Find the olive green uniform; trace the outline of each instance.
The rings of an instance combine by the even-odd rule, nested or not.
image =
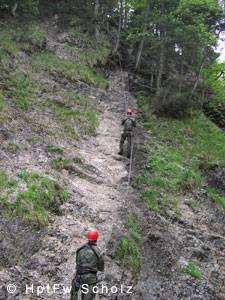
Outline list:
[[[122,155],[123,155],[123,148],[126,138],[128,143],[127,156],[130,157],[131,147],[132,138],[133,134],[133,128],[136,127],[136,121],[133,117],[129,116],[121,122],[124,127],[124,129],[121,135],[120,144],[120,149],[119,154]]]
[[[92,290],[95,285],[96,285],[97,281],[97,271],[104,271],[104,262],[103,257],[100,252],[100,250],[94,242],[88,242],[88,243],[79,248],[76,253],[76,275],[72,283],[71,300],[78,300],[78,292],[80,288],[81,290],[82,300],[91,300],[95,299],[95,295]],[[84,291],[89,290],[87,294],[82,292],[82,285],[86,284]]]

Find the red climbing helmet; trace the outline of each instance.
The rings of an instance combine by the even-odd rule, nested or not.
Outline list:
[[[133,111],[131,108],[128,108],[127,110],[127,114],[130,115],[132,115]]]
[[[97,241],[99,237],[99,233],[98,230],[93,228],[94,229],[89,229],[86,234],[86,236],[89,242],[90,241]]]

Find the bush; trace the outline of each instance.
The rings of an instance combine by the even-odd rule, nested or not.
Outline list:
[[[179,118],[186,116],[189,112],[190,110],[193,106],[193,104],[190,98],[190,95],[186,93],[171,93],[166,90],[167,89],[162,89],[160,95],[154,102],[153,106],[155,113],[161,116],[168,116],[172,117]]]

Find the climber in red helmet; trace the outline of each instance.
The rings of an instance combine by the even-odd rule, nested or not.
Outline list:
[[[91,300],[95,299],[95,293],[92,291],[97,282],[97,271],[104,271],[104,260],[100,250],[97,245],[97,241],[99,237],[99,233],[98,230],[93,228],[94,229],[89,229],[86,233],[86,238],[89,241],[79,248],[76,253],[76,273],[75,277],[72,282],[71,296],[71,300],[78,300],[78,291],[81,290],[81,296],[82,300]],[[84,293],[82,287],[84,284],[85,286]],[[88,288],[88,294],[86,292]]]
[[[123,155],[123,148],[125,140],[127,139],[128,145],[127,153],[127,157],[130,158],[131,146],[132,139],[133,135],[133,130],[135,126],[136,128],[136,121],[134,117],[133,116],[133,109],[129,108],[127,110],[127,116],[122,122],[123,127],[124,125],[123,131],[121,135],[120,144],[120,150],[118,154],[121,155]]]

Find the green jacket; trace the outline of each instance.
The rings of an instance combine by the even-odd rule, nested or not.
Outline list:
[[[80,274],[83,283],[92,284],[96,283],[97,281],[97,272],[100,271],[104,271],[104,260],[99,248],[98,248],[96,244],[92,243],[86,243],[86,244],[79,248],[76,253],[76,275],[79,276]]]
[[[130,116],[128,117],[122,121],[122,125],[124,126],[124,130],[125,132],[128,131],[132,131],[135,126],[136,128],[136,120],[132,117]]]

